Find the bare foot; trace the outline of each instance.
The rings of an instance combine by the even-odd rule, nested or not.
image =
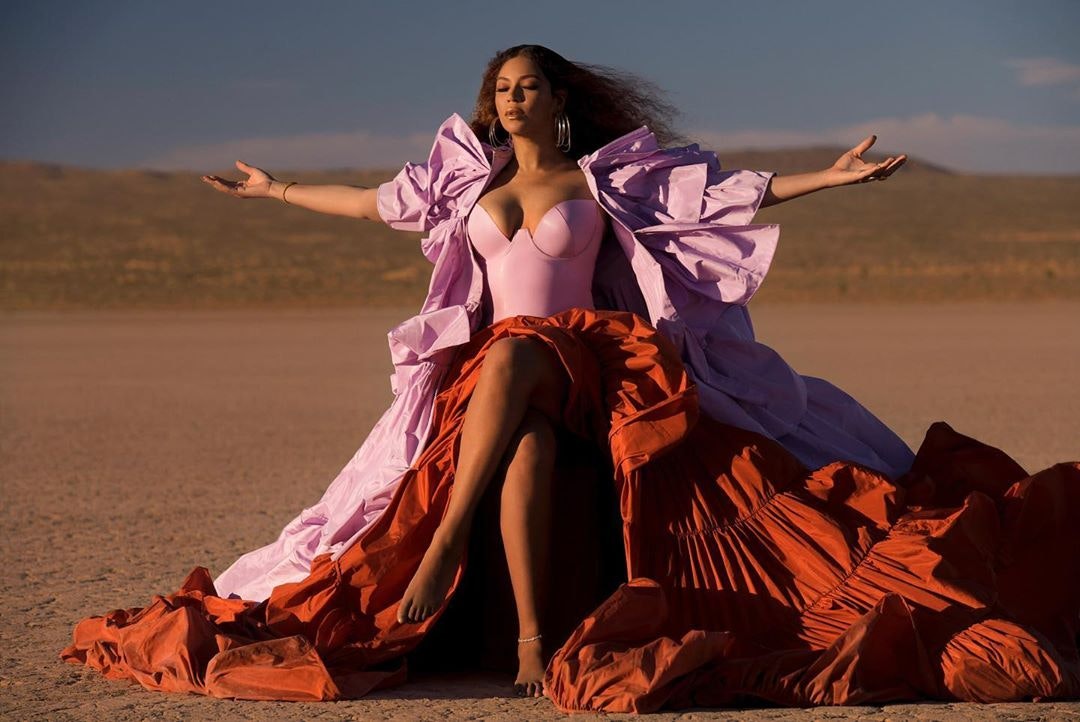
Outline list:
[[[542,651],[542,639],[518,643],[518,656],[519,662],[518,673],[514,683],[515,696],[532,697],[540,697],[544,695],[543,680],[546,667]]]
[[[467,540],[464,535],[452,535],[437,531],[418,568],[407,588],[399,605],[398,618],[399,623],[412,622],[421,622],[436,611],[442,603],[453,580],[456,569],[464,551]]]

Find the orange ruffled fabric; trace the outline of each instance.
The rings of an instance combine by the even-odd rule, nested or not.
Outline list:
[[[572,381],[560,431],[569,450],[576,441],[599,455],[561,454],[555,469],[572,495],[611,485],[611,501],[589,496],[617,521],[609,533],[586,505],[568,504],[565,527],[555,530],[552,583],[566,631],[545,672],[546,694],[561,711],[644,712],[693,706],[862,704],[925,699],[991,702],[1080,698],[1080,463],[1060,463],[1031,476],[1005,454],[936,422],[930,426],[910,472],[894,481],[867,467],[839,461],[811,471],[771,439],[715,421],[701,412],[676,348],[642,318],[629,312],[574,308],[549,317],[515,316],[493,323],[457,350],[436,400],[431,440],[377,521],[337,560],[319,555],[304,581],[279,586],[262,602],[218,598],[207,568],[195,567],[174,594],[154,596],[148,605],[80,620],[61,658],[152,689],[256,700],[329,700],[355,698],[403,683],[420,650],[446,655],[429,632],[453,608],[477,607],[464,573],[476,561],[469,580],[493,579],[505,562],[479,536],[470,542],[442,608],[419,625],[396,622],[397,607],[441,519],[453,487],[455,455],[465,411],[488,348],[499,338],[518,335],[540,340],[556,355]],[[452,610],[440,632],[456,629],[476,647],[501,644],[480,626],[450,625]],[[504,588],[502,609],[513,654],[514,610]],[[615,557],[604,555],[602,535],[616,536]]]

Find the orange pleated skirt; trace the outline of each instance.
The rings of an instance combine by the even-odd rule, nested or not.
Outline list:
[[[774,440],[718,422],[702,413],[676,348],[643,319],[629,312],[575,308],[548,317],[514,316],[489,325],[456,350],[436,399],[430,440],[378,519],[334,562],[328,553],[315,558],[305,580],[279,586],[262,602],[219,598],[206,567],[196,566],[173,594],[154,596],[149,604],[80,620],[61,658],[152,689],[256,700],[330,700],[355,698],[406,682],[410,671],[474,666],[515,671],[517,625],[491,483],[478,512],[469,544],[441,609],[421,623],[398,623],[397,607],[445,511],[452,489],[462,421],[488,349],[497,339],[519,335],[539,340],[556,355],[572,382],[558,430],[549,593],[544,595],[544,639],[556,647],[545,674],[545,693],[561,711],[641,712],[699,706],[875,704],[908,700],[1012,701],[1080,698],[1080,462],[1060,463],[1031,476],[1003,452],[936,422],[929,427],[911,470],[898,480],[844,460],[808,470]]]

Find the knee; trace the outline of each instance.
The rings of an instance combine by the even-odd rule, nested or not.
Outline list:
[[[499,386],[515,393],[525,394],[528,406],[541,412],[548,424],[560,422],[570,382],[560,362],[542,341],[525,337],[507,337],[494,342],[488,350],[481,375],[491,375],[497,377]]]

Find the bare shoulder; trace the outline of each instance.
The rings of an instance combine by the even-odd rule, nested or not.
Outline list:
[[[582,169],[575,163],[560,171],[559,178],[559,184],[564,187],[567,191],[572,191],[573,195],[582,196],[588,196],[591,192],[586,175]]]

